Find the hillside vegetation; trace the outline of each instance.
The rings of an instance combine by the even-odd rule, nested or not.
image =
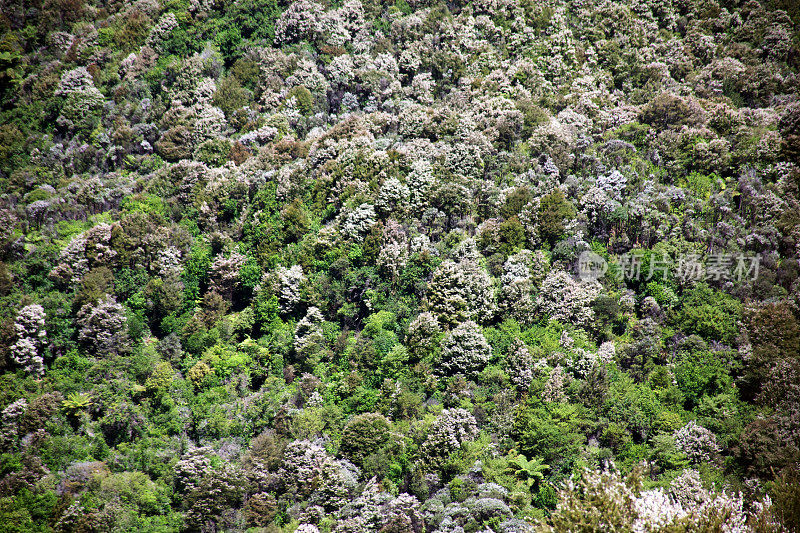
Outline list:
[[[241,532],[262,533],[797,532],[800,522],[800,6],[795,0],[394,0],[0,0],[0,530],[11,532]]]

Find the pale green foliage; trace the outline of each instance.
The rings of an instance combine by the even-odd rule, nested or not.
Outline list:
[[[435,315],[429,312],[423,312],[418,315],[409,325],[405,341],[411,355],[418,359],[422,359],[434,353],[438,346],[442,333],[441,328]]]

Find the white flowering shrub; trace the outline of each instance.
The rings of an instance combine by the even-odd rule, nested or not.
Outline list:
[[[14,443],[19,436],[19,424],[28,407],[28,403],[23,397],[7,405],[0,413],[0,445],[4,449]]]
[[[190,119],[192,123],[192,138],[195,145],[200,145],[205,141],[223,137],[228,127],[224,112],[220,109],[206,102],[201,101],[192,107],[190,113]]]
[[[165,41],[172,31],[180,25],[174,12],[169,12],[162,15],[158,21],[151,30],[148,39],[148,45],[152,47],[157,48],[161,43]]]
[[[356,489],[359,469],[345,461],[338,461],[327,453],[322,441],[296,440],[287,445],[284,452],[283,463],[278,475],[285,493],[296,501],[301,501],[307,498],[310,503],[320,506],[329,511],[338,510],[351,500]]]
[[[437,465],[451,453],[459,449],[463,443],[474,440],[478,434],[477,423],[474,416],[469,411],[459,408],[445,409],[433,423],[428,432],[427,436],[420,449],[424,457],[428,458],[433,465]]]
[[[281,312],[287,314],[294,312],[301,301],[302,294],[301,291],[302,285],[306,280],[302,267],[294,264],[291,268],[279,267],[277,271],[278,287],[278,297]]]
[[[615,470],[604,470],[596,471],[586,470],[578,480],[569,479],[559,493],[559,502],[553,514],[551,531],[573,528],[587,528],[591,530],[593,525],[602,530],[617,531],[631,531],[635,516],[631,513],[636,496],[634,480],[624,478]]]
[[[214,290],[229,297],[238,285],[240,271],[246,260],[246,256],[238,252],[233,252],[227,257],[221,255],[215,258],[210,267],[211,288]]]
[[[435,84],[430,73],[420,73],[414,76],[411,86],[412,93],[419,103],[426,105],[433,104],[433,91]]]
[[[259,146],[264,145],[276,138],[279,133],[275,127],[267,125],[257,129],[246,133],[240,136],[238,140],[242,144],[248,146]]]
[[[442,342],[442,357],[441,370],[446,375],[464,374],[469,376],[473,376],[481,371],[491,359],[491,348],[482,333],[480,326],[470,320],[462,323],[446,334]]]
[[[128,337],[126,329],[127,320],[123,306],[117,302],[115,297],[108,295],[94,304],[86,304],[78,311],[77,322],[79,327],[78,334],[79,341],[95,355],[114,355],[125,351],[128,346]]]
[[[280,473],[285,489],[291,494],[301,496],[310,494],[314,489],[322,474],[322,464],[333,459],[327,453],[321,443],[308,441],[295,441],[287,445],[284,454],[283,464]]]
[[[61,113],[57,119],[58,123],[68,127],[88,128],[93,127],[99,116],[105,102],[103,94],[95,87],[93,79],[85,67],[78,67],[64,73],[54,95],[62,100]]]
[[[612,214],[621,207],[621,203],[616,200],[605,190],[596,186],[590,189],[582,198],[583,212],[590,221],[597,227],[603,227],[603,224],[607,222]]]
[[[433,173],[433,168],[429,161],[425,159],[418,159],[412,163],[410,171],[406,177],[406,182],[409,192],[409,206],[411,213],[418,213],[423,209],[429,205],[430,197],[432,191],[436,183],[436,178]]]
[[[152,267],[155,272],[162,278],[167,278],[180,273],[182,269],[182,253],[180,249],[174,246],[169,246],[159,250],[156,254],[156,258]]]
[[[78,283],[85,274],[92,268],[98,266],[113,266],[117,253],[111,246],[111,239],[113,227],[109,224],[101,223],[74,237],[70,241],[60,253],[59,264],[51,271],[50,276],[69,284]]]
[[[184,514],[187,528],[197,530],[203,527],[208,527],[218,530],[225,530],[230,529],[235,521],[229,510],[241,505],[245,486],[240,472],[230,464],[222,463],[221,465],[208,469],[195,487],[183,497]]]
[[[384,216],[396,210],[402,213],[408,202],[410,194],[410,189],[395,177],[389,177],[382,184],[377,197],[375,204],[377,211]]]
[[[325,341],[322,329],[323,316],[317,307],[310,307],[307,312],[304,318],[299,321],[295,329],[294,336],[294,348],[296,352],[301,358],[305,358],[319,351],[323,346]]]
[[[584,378],[590,373],[592,369],[596,368],[600,363],[599,355],[592,351],[581,348],[575,348],[572,364],[572,370],[580,377]]]
[[[612,363],[616,354],[616,347],[614,341],[607,341],[602,343],[598,349],[597,356],[598,354],[598,359],[601,364],[607,364]]]
[[[276,23],[275,32],[275,39],[280,44],[286,44],[298,42],[305,40],[313,40],[319,28],[324,9],[320,4],[312,0],[294,0],[282,14]]]
[[[505,520],[498,525],[498,533],[532,533],[534,530],[533,526],[524,520],[512,518],[513,519]]]
[[[549,402],[563,402],[566,398],[566,387],[568,383],[568,377],[562,366],[558,365],[552,369],[544,386],[541,394],[543,399]]]
[[[716,437],[711,431],[691,421],[683,427],[676,431],[674,435],[676,446],[694,462],[709,462],[713,461],[721,450]]]
[[[579,531],[778,531],[790,529],[800,435],[797,365],[800,237],[800,122],[797,0],[503,0],[441,1],[289,0],[12,0],[3,3],[0,66],[0,392],[0,520],[23,530],[90,531],[182,528],[200,532],[293,529],[303,533],[377,533]],[[651,463],[648,491],[613,471],[591,471],[558,497],[552,492],[580,466],[638,457]],[[578,281],[576,257],[589,248],[612,260],[599,282]],[[674,274],[687,254],[699,254],[709,278],[696,282]],[[754,280],[734,278],[738,256],[760,264]],[[664,252],[674,263],[664,277],[647,269]],[[641,275],[614,266],[642,252]],[[53,490],[62,500],[35,510],[39,493]],[[518,449],[531,457],[526,466],[505,468]],[[773,301],[762,317],[744,304]],[[685,462],[697,468],[663,486]],[[700,482],[726,477],[726,493]],[[89,451],[109,464],[82,461]]]
[[[31,304],[22,308],[17,315],[14,325],[14,329],[17,340],[10,348],[13,361],[23,367],[25,371],[38,377],[44,375],[44,366],[42,352],[46,338],[46,333],[44,329],[46,316],[43,306],[36,304]]]
[[[402,270],[407,265],[409,254],[409,247],[408,236],[404,228],[395,221],[390,219],[384,224],[383,241],[378,258],[378,265],[386,272],[390,275],[392,280],[396,280]]]
[[[331,459],[323,462],[319,483],[314,492],[309,499],[309,503],[316,504],[329,512],[338,510],[351,501],[358,487],[359,469],[349,461]]]
[[[187,493],[199,487],[200,482],[206,473],[211,470],[213,453],[210,447],[200,447],[189,450],[173,467],[174,473],[174,479],[176,490],[181,493]]]
[[[428,309],[438,315],[440,321],[450,324],[465,320],[482,321],[489,320],[495,311],[494,292],[492,280],[486,272],[476,261],[468,259],[460,262],[448,260],[443,261],[433,274],[429,284],[426,299]]]
[[[506,365],[508,376],[512,383],[516,386],[518,391],[524,392],[529,389],[533,379],[533,358],[528,348],[521,341],[517,341],[515,347],[508,354],[506,360]]]
[[[500,282],[500,289],[498,297],[498,307],[500,312],[515,319],[524,324],[529,324],[533,319],[535,312],[535,304],[533,296],[534,282],[529,265],[533,254],[526,249],[510,256],[503,265],[503,272]]]
[[[420,510],[420,504],[416,497],[404,493],[394,496],[389,492],[382,489],[379,483],[374,478],[369,481],[359,497],[346,505],[337,513],[337,524],[333,531],[351,531],[354,525],[361,531],[375,532],[391,530],[410,531],[416,531],[424,525]]]
[[[491,520],[508,519],[513,517],[513,513],[507,504],[501,500],[496,498],[479,498],[469,505],[470,514],[480,522]]]
[[[701,505],[708,497],[708,493],[703,487],[700,477],[699,471],[692,469],[686,469],[670,483],[669,490],[670,496],[679,504],[687,509]]]
[[[561,270],[554,270],[549,273],[541,285],[540,294],[536,301],[539,312],[549,319],[553,319],[583,327],[590,326],[595,315],[590,305],[601,292],[602,286],[596,281],[576,280],[566,272]]]
[[[687,516],[686,510],[678,503],[674,501],[660,489],[642,492],[633,502],[633,513],[636,517],[633,524],[633,531],[642,533],[662,530]]]
[[[617,170],[613,170],[609,175],[597,177],[597,187],[604,191],[610,197],[618,201],[622,199],[623,192],[627,184],[627,180],[623,174]]]
[[[347,216],[342,226],[342,233],[345,237],[353,240],[357,242],[361,241],[376,223],[376,215],[374,206],[365,203],[360,205]]]
[[[433,313],[427,312],[422,312],[415,319],[411,321],[408,327],[408,332],[405,338],[405,342],[411,356],[418,360],[422,359],[433,354],[438,347],[442,334],[442,330],[437,318]]]

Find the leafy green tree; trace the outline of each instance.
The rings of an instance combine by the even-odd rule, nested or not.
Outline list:
[[[567,200],[560,188],[556,188],[550,193],[546,195],[541,199],[537,215],[537,229],[542,239],[551,246],[553,245],[564,236],[566,222],[575,215],[575,209],[571,202]]]
[[[685,292],[681,299],[681,308],[678,314],[677,321],[681,328],[690,333],[695,333],[707,338],[720,341],[730,345],[739,333],[738,323],[742,317],[742,304],[734,298],[719,291],[712,290],[706,283],[698,283],[695,287]]]
[[[232,117],[233,113],[248,104],[250,98],[247,90],[242,87],[241,82],[238,77],[234,75],[230,75],[220,81],[214,94],[212,100],[213,104],[221,109],[229,119]]]
[[[341,450],[344,455],[359,465],[363,464],[368,455],[378,453],[382,446],[389,441],[390,422],[382,415],[375,413],[364,413],[354,417],[346,424],[342,432]]]
[[[276,0],[245,0],[227,4],[223,22],[225,26],[235,27],[239,30],[241,38],[259,44],[271,44],[274,37],[275,30],[274,25],[281,11],[279,4]]]
[[[712,396],[729,391],[733,382],[731,374],[736,372],[737,362],[736,358],[731,356],[731,352],[697,352],[685,355],[675,366],[674,373],[678,386],[685,395],[686,408],[691,409],[697,406],[705,396]]]
[[[540,457],[554,468],[556,472],[568,472],[575,462],[582,445],[587,441],[582,431],[583,427],[588,423],[580,409],[574,405],[553,405],[549,407],[545,404],[531,402],[531,405],[521,410],[516,414],[513,427],[512,436],[518,443],[520,451],[527,457]]]

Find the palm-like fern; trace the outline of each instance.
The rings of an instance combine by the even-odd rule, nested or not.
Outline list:
[[[540,458],[534,457],[529,460],[522,454],[514,454],[513,449],[510,455],[513,455],[509,462],[506,472],[522,482],[530,489],[535,489],[544,478],[544,473],[551,467],[543,463]]]
[[[63,408],[71,414],[75,414],[80,411],[91,406],[92,402],[91,395],[88,393],[70,393],[62,403]]]

